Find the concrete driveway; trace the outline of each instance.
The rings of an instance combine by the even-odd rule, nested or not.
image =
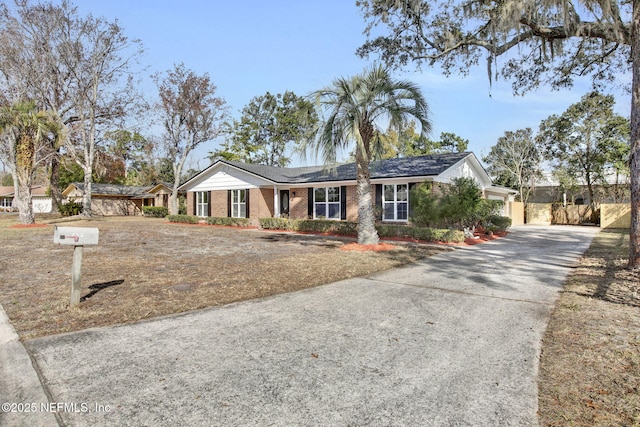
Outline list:
[[[330,426],[364,425],[465,426],[537,426],[537,373],[541,341],[552,307],[565,277],[598,232],[598,228],[517,226],[503,239],[434,256],[416,264],[364,278],[351,279],[309,290],[118,327],[102,328],[32,340],[24,343],[37,363],[51,400],[58,404],[57,420],[68,426],[192,426],[289,425]],[[29,422],[29,413],[12,420]]]

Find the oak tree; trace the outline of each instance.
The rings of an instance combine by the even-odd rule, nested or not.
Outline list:
[[[624,1],[614,0],[602,2],[587,0],[572,2],[565,0],[522,1],[516,0],[495,1],[487,0],[356,0],[367,22],[366,31],[370,38],[357,52],[362,56],[378,54],[386,64],[392,67],[401,67],[410,63],[418,66],[440,64],[447,75],[456,72],[466,75],[476,65],[484,61],[490,79],[501,76],[512,81],[514,92],[520,93],[545,85],[555,89],[571,86],[577,76],[592,76],[595,85],[611,84],[621,74],[631,71],[631,143],[630,164],[631,186],[631,217],[629,267],[640,269],[640,0]]]
[[[531,128],[527,128],[514,131],[506,131],[492,148],[487,156],[483,157],[483,161],[487,164],[487,171],[493,179],[496,184],[518,189],[520,200],[526,204],[531,193],[535,188],[536,184],[542,177],[542,159]]]
[[[248,105],[243,108],[241,118],[227,125],[227,139],[221,150],[210,153],[211,158],[221,157],[230,160],[284,167],[290,163],[290,155],[297,141],[309,138],[317,124],[317,117],[313,116],[300,120],[299,112],[312,110],[309,101],[287,90],[284,94],[273,95],[268,92],[264,95],[252,98]]]

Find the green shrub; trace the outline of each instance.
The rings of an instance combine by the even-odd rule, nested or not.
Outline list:
[[[332,233],[342,235],[357,235],[357,223],[343,221],[323,220],[296,220],[296,231],[322,233]]]
[[[410,198],[412,202],[412,213],[411,220],[417,227],[438,227],[441,222],[441,218],[439,206],[440,198],[432,192],[432,188],[431,184],[426,182],[417,186],[411,191]]]
[[[73,201],[69,201],[68,203],[63,204],[59,206],[59,210],[60,214],[64,217],[77,215],[81,213],[83,209],[82,203],[77,202]]]
[[[464,232],[457,230],[443,229],[439,229],[423,227],[415,227],[400,225],[393,225],[384,224],[380,225],[377,225],[376,228],[380,237],[397,238],[409,238],[422,241],[435,242],[458,243],[464,241]]]
[[[259,221],[261,228],[268,230],[295,230],[296,224],[295,226],[296,220],[292,220],[285,218],[260,218]]]
[[[142,209],[144,216],[152,217],[157,218],[163,218],[167,216],[168,214],[168,208],[160,206],[143,206]]]
[[[482,194],[479,186],[473,178],[465,177],[461,177],[452,179],[452,184],[448,187],[444,195],[440,200],[439,205],[440,215],[445,226],[448,228],[462,229],[466,227],[474,227],[478,222],[483,203]]]
[[[506,231],[512,224],[512,219],[509,217],[497,215],[489,215],[486,219],[483,225],[487,230],[492,231]]]
[[[206,223],[210,225],[221,225],[225,226],[246,227],[250,226],[248,218],[242,218],[220,217],[206,217]]]
[[[259,220],[261,228],[273,230],[282,230],[321,233],[331,233],[340,235],[353,236],[357,235],[357,223],[353,222],[324,220],[293,220],[281,218],[263,218]],[[414,227],[403,225],[380,224],[376,226],[379,237],[384,238],[409,238],[417,240],[432,242],[460,242],[464,241],[464,232],[456,230],[437,229],[422,227]]]
[[[181,223],[193,224],[197,224],[198,223],[200,218],[196,216],[184,215],[168,215],[167,217],[170,222]]]

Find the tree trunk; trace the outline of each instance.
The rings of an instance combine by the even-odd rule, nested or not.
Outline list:
[[[171,196],[170,194],[169,207],[169,214],[171,215],[175,215],[179,214],[178,197],[178,189],[180,182],[178,178],[175,178],[174,181]]]
[[[60,165],[59,148],[52,157],[50,162],[49,175],[49,189],[52,200],[52,210],[59,211],[62,204],[62,190],[58,187],[60,186],[59,175]]]
[[[356,150],[357,188],[358,218],[358,224],[357,228],[358,234],[358,244],[379,244],[379,237],[375,225],[375,219],[374,208],[370,178],[370,170],[368,158],[362,151],[361,147],[357,146]]]
[[[630,233],[629,268],[640,269],[640,0],[633,0],[632,35],[632,92],[631,115],[631,142],[630,165],[631,197],[631,216]]]
[[[31,224],[35,223],[35,218],[33,210],[30,173],[27,171],[18,171],[17,175],[18,179],[17,192],[15,195],[15,199],[17,203],[17,207],[19,212],[19,219],[22,224]]]
[[[91,171],[87,172],[87,168],[84,168],[84,185],[83,202],[83,206],[82,217],[92,217],[92,182]]]

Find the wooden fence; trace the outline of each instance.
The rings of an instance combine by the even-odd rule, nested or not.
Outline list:
[[[601,228],[629,228],[630,224],[630,204],[601,204],[599,210],[595,212],[587,205],[571,205],[563,206],[559,204],[554,205],[552,204],[530,203],[526,206],[526,224],[545,225],[557,224],[560,225],[574,225],[599,223]]]

